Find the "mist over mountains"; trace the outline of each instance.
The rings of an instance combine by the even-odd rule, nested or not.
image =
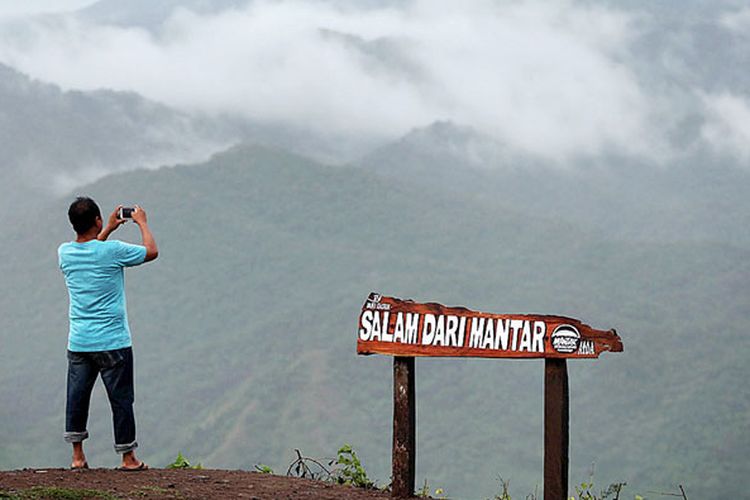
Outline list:
[[[746,197],[750,186],[750,171],[731,164],[717,163],[706,155],[696,155],[682,163],[659,168],[628,159],[611,157],[593,162],[582,162],[573,170],[560,170],[543,162],[515,155],[497,141],[472,129],[445,122],[439,122],[427,127],[414,130],[399,140],[377,149],[364,157],[361,163],[371,170],[398,181],[411,181],[422,185],[427,189],[446,189],[461,199],[475,199],[501,210],[510,208],[538,217],[561,217],[589,230],[596,231],[616,240],[662,242],[719,242],[747,247],[750,242],[750,233],[739,229],[750,223],[750,206]]]
[[[118,4],[100,2],[73,16],[45,17],[2,29],[1,60],[36,78],[55,82],[64,88],[129,90],[182,110],[236,115],[247,119],[308,129],[335,142],[368,139],[382,143],[439,120],[446,120],[474,128],[497,139],[519,154],[568,167],[583,160],[614,155],[659,165],[708,149],[718,157],[747,163],[747,149],[743,143],[750,108],[743,71],[748,46],[742,9],[733,2],[713,3],[711,10],[696,2],[657,7],[565,2],[561,4],[493,2],[486,0],[462,7],[451,2],[387,2],[347,3],[346,7],[336,2],[163,2]],[[130,18],[145,17],[160,20],[158,26],[146,29]],[[111,20],[85,14],[93,11],[113,15]],[[722,67],[706,65],[701,61],[722,61]]]
[[[467,6],[442,2],[101,1],[79,11],[0,23],[0,141],[3,244],[0,248],[0,468],[65,465],[69,454],[62,441],[67,297],[54,250],[72,236],[64,212],[74,194],[93,195],[105,211],[122,202],[146,206],[162,254],[157,262],[128,272],[128,301],[136,351],[138,436],[145,460],[160,467],[180,451],[209,467],[248,468],[263,462],[283,472],[295,447],[320,457],[351,441],[381,485],[389,478],[391,387],[390,359],[355,357],[355,321],[369,291],[490,311],[566,314],[621,333],[626,352],[571,364],[571,481],[584,481],[593,462],[598,486],[627,480],[633,493],[685,484],[691,498],[740,498],[749,469],[750,404],[745,327],[750,317],[750,84],[747,73],[750,11],[739,2],[562,2],[477,2]],[[492,497],[500,474],[520,497],[541,482],[541,364],[535,361],[422,360],[418,361],[418,475],[454,498]],[[103,466],[111,462],[110,425],[104,394],[96,393],[91,423],[90,459]],[[113,237],[137,242],[136,228],[126,226]]]
[[[71,91],[63,92],[57,86],[33,80],[9,67],[0,64],[0,129],[2,133],[2,173],[4,181],[1,189],[3,210],[11,209],[29,197],[33,200],[61,195],[78,186],[113,172],[145,168],[154,168],[164,164],[202,160],[233,143],[234,131],[209,120],[201,120],[144,99],[136,94],[103,90],[90,92]]]

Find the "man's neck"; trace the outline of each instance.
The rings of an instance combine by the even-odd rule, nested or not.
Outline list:
[[[76,242],[80,243],[84,243],[96,239],[98,235],[98,231],[96,227],[95,227],[85,233],[77,235]]]

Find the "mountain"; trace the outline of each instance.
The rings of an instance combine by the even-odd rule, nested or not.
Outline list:
[[[397,141],[384,145],[365,156],[358,163],[373,173],[391,179],[423,185],[427,189],[445,191],[461,198],[473,198],[499,208],[512,206],[517,210],[537,217],[558,216],[616,240],[700,243],[719,242],[746,248],[750,245],[750,233],[739,229],[750,226],[750,202],[746,194],[750,189],[750,170],[734,163],[718,161],[707,154],[696,152],[665,165],[657,165],[624,158],[605,158],[595,161],[583,160],[569,167],[545,163],[512,153],[494,139],[475,130],[449,122],[437,122],[427,127],[416,129]]]
[[[746,7],[746,3],[729,0],[707,3],[699,0],[654,2],[638,0],[628,2],[626,9],[636,15],[641,36],[631,49],[637,57],[639,77],[648,82],[665,81],[672,87],[685,89],[688,93],[700,89],[704,92],[721,92],[729,90],[745,94],[750,83],[750,76],[742,69],[750,63],[746,39],[726,29],[725,23],[727,15],[738,14]],[[622,2],[608,0],[606,3],[623,10]]]
[[[556,313],[576,317],[600,328],[617,327],[626,350],[594,361],[571,362],[571,481],[588,480],[587,470],[595,463],[597,485],[626,480],[631,491],[662,490],[680,482],[696,498],[737,498],[743,496],[749,443],[750,389],[740,382],[748,377],[746,325],[750,315],[750,251],[723,242],[626,241],[571,223],[559,214],[533,215],[502,191],[495,199],[459,195],[411,177],[386,177],[369,168],[328,166],[278,149],[247,145],[216,155],[207,163],[115,174],[76,190],[94,196],[105,210],[123,201],[145,206],[160,248],[159,260],[127,272],[129,313],[135,341],[137,412],[141,456],[155,466],[166,464],[180,451],[208,467],[245,468],[264,462],[283,472],[297,447],[310,456],[331,456],[342,442],[354,445],[371,475],[387,485],[390,465],[392,370],[388,357],[356,357],[356,317],[369,291],[496,312]],[[452,498],[486,498],[497,492],[498,476],[511,480],[515,495],[524,495],[542,482],[542,361],[422,359],[417,361],[418,481],[445,488]],[[2,360],[0,364],[0,468],[66,465],[69,451],[61,438],[63,424],[67,295],[56,262],[55,247],[72,236],[64,215],[70,196],[16,212],[19,218],[0,249]],[[94,395],[88,447],[91,464],[114,465],[109,414],[100,385]],[[133,226],[121,229],[114,237],[137,242]]]
[[[7,209],[43,198],[53,197],[112,172],[204,159],[217,150],[224,149],[235,140],[236,132],[230,127],[210,119],[190,116],[145,99],[135,94],[102,90],[92,92],[62,91],[59,87],[34,80],[5,65],[0,65],[0,136],[3,182],[0,188],[0,208]]]

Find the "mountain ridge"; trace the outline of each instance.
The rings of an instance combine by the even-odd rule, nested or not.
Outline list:
[[[355,354],[356,314],[369,291],[496,312],[535,312],[568,315],[603,328],[617,327],[626,351],[594,362],[571,363],[571,478],[582,478],[593,459],[601,481],[625,481],[640,490],[681,482],[698,496],[707,491],[735,494],[747,437],[740,431],[748,413],[746,389],[730,395],[718,388],[747,373],[739,346],[743,341],[750,257],[746,250],[717,245],[648,244],[611,241],[568,225],[561,219],[539,220],[518,211],[501,211],[439,191],[425,193],[421,185],[389,179],[357,167],[327,166],[278,149],[243,144],[202,164],[113,175],[81,189],[99,201],[103,209],[128,200],[146,206],[160,249],[159,261],[128,272],[129,313],[136,349],[139,433],[145,459],[161,464],[179,449],[212,467],[249,467],[258,462],[280,467],[295,447],[312,456],[327,456],[345,441],[353,444],[376,479],[387,483],[390,451],[391,367],[385,357],[358,358]],[[467,360],[420,360],[418,368],[418,476],[447,487],[452,496],[473,498],[489,495],[499,472],[523,491],[532,490],[541,473],[541,371],[538,363]],[[63,214],[68,200],[59,199],[13,231],[5,249],[17,255],[0,263],[7,300],[0,305],[7,360],[0,370],[0,399],[19,401],[3,418],[10,467],[68,460],[54,429],[59,428],[64,381],[65,289],[55,263],[54,248],[71,235]],[[101,461],[110,454],[108,410],[102,393],[96,393],[92,405],[90,455]],[[113,237],[138,242],[134,226],[122,228]],[[604,420],[619,430],[609,436],[591,432]],[[725,444],[722,459],[711,458],[717,432]],[[28,358],[51,361],[29,367]]]

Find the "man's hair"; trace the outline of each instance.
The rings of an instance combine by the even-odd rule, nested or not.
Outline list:
[[[101,213],[99,207],[93,199],[86,197],[78,197],[70,206],[68,212],[69,219],[76,233],[80,235],[85,233],[96,225],[96,217],[101,217]]]

